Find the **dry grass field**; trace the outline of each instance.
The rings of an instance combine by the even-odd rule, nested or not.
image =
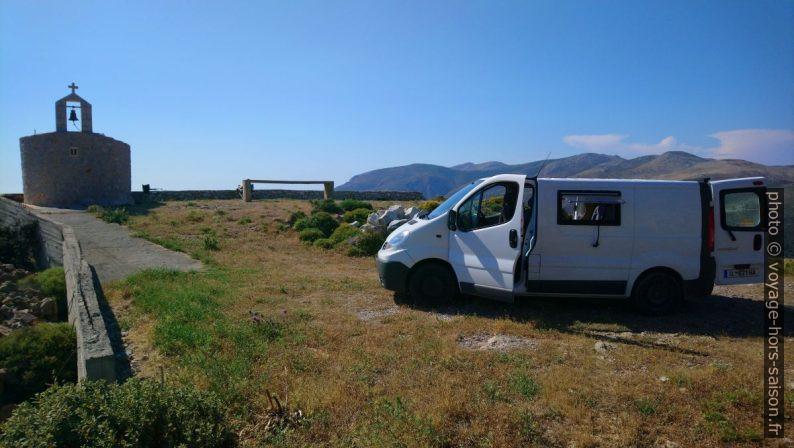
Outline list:
[[[762,289],[758,286],[716,289],[713,297],[690,301],[680,313],[664,317],[639,317],[622,301],[529,299],[511,306],[463,296],[454,307],[437,310],[411,308],[379,285],[374,258],[358,258],[301,244],[293,231],[278,231],[278,222],[296,210],[310,211],[306,201],[270,200],[247,203],[236,201],[171,202],[131,217],[129,228],[141,235],[204,260],[207,268],[193,274],[153,270],[104,287],[126,336],[138,375],[159,377],[212,390],[228,404],[230,417],[236,421],[243,446],[331,446],[600,447],[659,446],[702,447],[762,445]],[[268,390],[292,411],[301,410],[304,416],[290,424],[268,425]],[[786,414],[794,416],[794,391],[786,387]],[[789,360],[786,376],[794,380]]]

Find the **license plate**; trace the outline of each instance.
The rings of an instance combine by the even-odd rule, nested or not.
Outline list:
[[[724,278],[740,278],[753,277],[757,276],[758,272],[757,268],[747,268],[745,269],[728,269],[724,270]]]

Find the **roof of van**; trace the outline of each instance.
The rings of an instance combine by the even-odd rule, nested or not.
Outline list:
[[[539,181],[570,182],[617,183],[637,183],[660,184],[664,184],[666,183],[671,184],[694,183],[699,182],[696,180],[665,180],[643,179],[615,179],[587,178],[538,178]]]

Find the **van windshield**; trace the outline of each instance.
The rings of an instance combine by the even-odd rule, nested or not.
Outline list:
[[[485,180],[483,179],[479,179],[465,186],[455,193],[442,203],[426,216],[426,219],[433,219],[444,214],[456,204],[468,193]]]

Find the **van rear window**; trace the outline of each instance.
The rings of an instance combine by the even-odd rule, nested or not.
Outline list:
[[[734,191],[729,190],[722,192],[722,201],[723,227],[732,230],[756,230],[761,228],[761,199],[759,193],[755,190]]]
[[[563,225],[619,226],[621,221],[621,207],[622,201],[620,192],[614,191],[558,191],[558,209],[557,224]]]

